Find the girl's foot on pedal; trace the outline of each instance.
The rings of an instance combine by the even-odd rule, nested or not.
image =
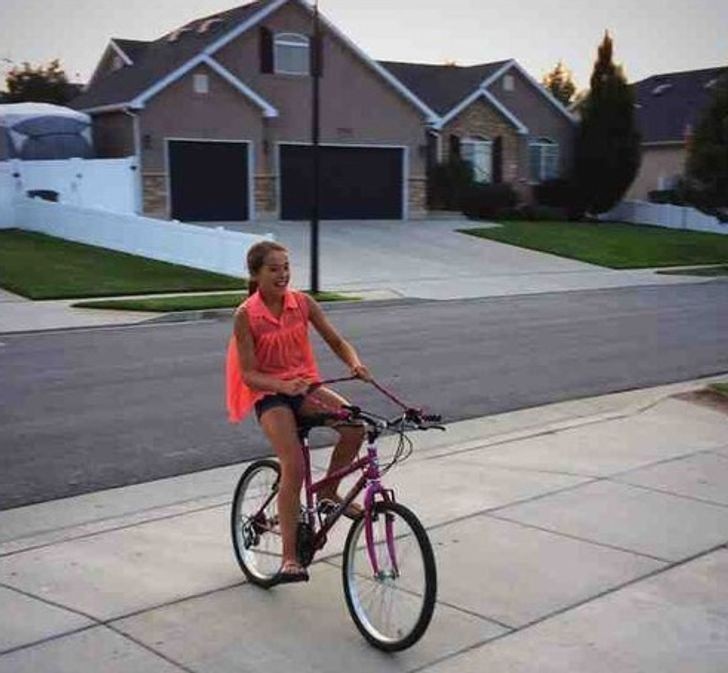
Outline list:
[[[307,570],[299,564],[291,561],[288,561],[283,563],[280,569],[274,578],[274,585],[290,583],[305,582],[309,581],[309,576]]]

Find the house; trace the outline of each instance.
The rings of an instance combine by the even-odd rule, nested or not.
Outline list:
[[[711,99],[713,89],[721,78],[728,75],[728,67],[713,68],[655,75],[634,84],[633,88],[635,99],[635,115],[642,138],[642,156],[640,169],[625,198],[637,200],[648,200],[650,191],[669,189],[675,186],[678,179],[684,174],[688,143],[692,132]]]
[[[321,216],[325,219],[405,219],[425,212],[428,164],[456,152],[473,162],[480,180],[512,180],[526,193],[529,183],[557,174],[569,163],[572,117],[513,60],[468,68],[375,62],[323,17],[320,57],[311,54],[312,8],[303,0],[260,0],[193,21],[153,42],[111,39],[84,93],[70,105],[93,116],[94,142],[100,157],[138,156],[145,214],[190,221],[305,219],[309,216],[312,190],[311,151],[312,66],[318,61],[320,70],[321,165]]]
[[[456,155],[473,163],[475,181],[484,182],[508,182],[528,201],[531,197],[532,187],[542,181],[567,174],[571,166],[576,118],[514,60],[508,60],[465,67],[453,65],[429,65],[409,63],[382,62],[401,82],[438,114],[439,120],[430,131],[430,137],[434,139],[433,153],[437,161],[443,162]]]

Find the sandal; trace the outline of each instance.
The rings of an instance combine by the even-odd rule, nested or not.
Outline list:
[[[283,584],[302,582],[309,582],[309,575],[306,569],[293,563],[289,563],[284,565],[273,578],[272,586]]]

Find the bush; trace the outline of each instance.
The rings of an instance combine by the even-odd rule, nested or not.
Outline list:
[[[462,210],[466,216],[477,219],[490,219],[497,216],[501,212],[515,208],[518,202],[518,197],[512,186],[506,182],[496,184],[473,184],[465,195]]]
[[[459,159],[452,159],[448,162],[437,164],[430,172],[428,183],[428,207],[432,210],[461,210],[465,196],[473,183],[473,173],[471,163]]]
[[[544,181],[534,187],[534,198],[537,204],[557,208],[568,208],[572,203],[574,190],[571,181],[565,178],[555,178]]]
[[[653,190],[648,193],[648,201],[657,204],[661,204],[684,205],[684,199],[681,193],[676,189],[669,189],[665,190]]]

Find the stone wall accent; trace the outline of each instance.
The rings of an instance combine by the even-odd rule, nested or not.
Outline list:
[[[521,138],[511,123],[496,110],[479,99],[468,107],[442,129],[443,147],[443,161],[447,161],[450,156],[450,146],[449,139],[450,135],[456,135],[461,137],[474,136],[492,139],[500,135],[503,139],[503,182],[510,182],[514,187],[518,188],[519,165]]]
[[[261,217],[269,219],[275,216],[277,211],[276,188],[276,176],[270,175],[256,175],[254,178],[254,192],[255,214],[257,219]]]
[[[169,215],[167,185],[167,178],[166,174],[160,173],[142,173],[142,180],[143,206],[143,214],[152,217],[161,217],[167,219]]]
[[[427,180],[425,176],[410,178],[408,182],[408,205],[410,218],[424,215],[427,209]]]

